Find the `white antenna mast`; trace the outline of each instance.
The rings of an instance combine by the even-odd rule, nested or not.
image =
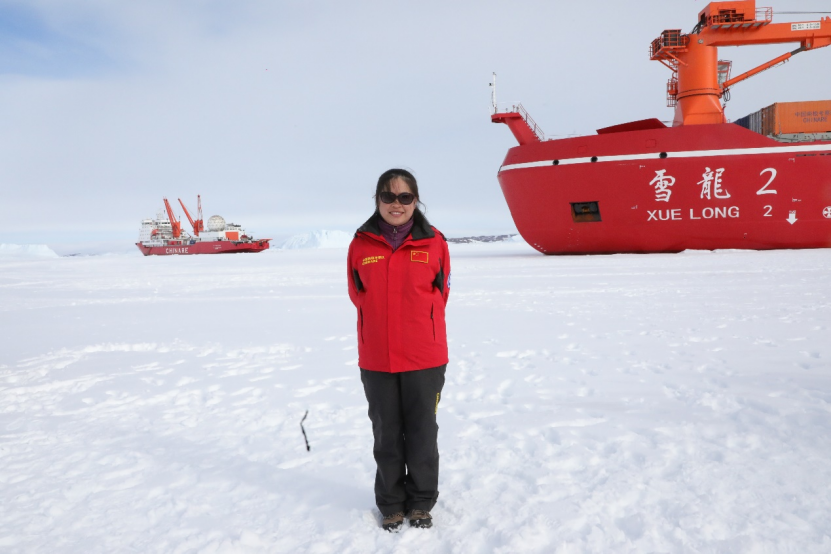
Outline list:
[[[492,82],[489,84],[492,90],[491,94],[492,100],[492,113],[495,114],[497,113],[497,109],[496,86],[496,74],[494,71],[492,74]]]

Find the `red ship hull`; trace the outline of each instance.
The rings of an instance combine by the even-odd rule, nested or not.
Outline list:
[[[192,244],[185,243],[180,245],[152,246],[146,246],[139,242],[135,244],[142,252],[145,256],[152,255],[185,255],[260,252],[269,249],[269,239],[264,239],[248,242],[224,241],[197,241]]]
[[[621,127],[593,136],[529,143],[510,149],[497,176],[518,231],[527,242],[544,254],[679,252],[686,249],[782,249],[831,247],[831,142],[784,144],[733,124],[694,125],[669,128],[647,128],[634,124]]]

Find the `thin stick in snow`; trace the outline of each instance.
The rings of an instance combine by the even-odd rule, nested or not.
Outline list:
[[[303,426],[303,422],[306,418],[308,414],[308,410],[307,409],[300,423],[300,424],[304,439],[306,445],[307,451],[310,451],[310,447],[305,430]]]

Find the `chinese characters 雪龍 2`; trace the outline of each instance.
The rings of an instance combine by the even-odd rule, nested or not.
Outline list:
[[[666,169],[656,171],[656,175],[649,184],[655,188],[656,201],[661,201],[668,202],[672,193],[672,191],[668,188],[673,186],[676,180],[674,177],[666,175]]]
[[[725,190],[722,190],[722,176],[725,170],[724,168],[720,168],[713,171],[707,166],[702,176],[704,178],[697,183],[702,186],[700,198],[712,199],[712,197],[723,199],[730,198],[730,194]]]

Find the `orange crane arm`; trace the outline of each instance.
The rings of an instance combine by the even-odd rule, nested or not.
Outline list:
[[[726,91],[730,87],[735,84],[782,63],[783,63],[802,50],[798,50],[784,54],[770,61],[760,65],[740,75],[725,81],[722,85],[722,89]]]
[[[169,203],[167,198],[163,198],[165,206],[169,219],[171,223],[172,234],[174,238],[178,238],[181,234],[181,222],[177,220]]]
[[[667,105],[676,109],[673,125],[694,125],[726,123],[722,101],[728,101],[730,87],[770,68],[785,62],[798,53],[831,45],[831,17],[823,17],[817,21],[772,24],[773,8],[756,8],[756,0],[725,0],[708,3],[699,14],[698,23],[690,34],[683,34],[680,29],[667,29],[651,43],[650,58],[660,62],[674,72],[667,86]],[[734,78],[729,79],[729,62],[718,61],[718,47],[796,43],[800,46],[793,51],[785,53]]]
[[[722,84],[722,89],[726,91],[732,86],[770,68],[785,62],[798,53],[831,45],[831,18],[825,17],[818,21],[758,25],[751,23],[706,27],[701,30],[699,37],[705,45],[714,47],[770,44],[801,43],[799,48],[776,58],[727,81]]]
[[[178,200],[183,209],[185,214],[193,229],[196,236],[198,236],[199,232],[199,227],[197,223],[191,216],[189,212],[184,204],[180,198]]]

